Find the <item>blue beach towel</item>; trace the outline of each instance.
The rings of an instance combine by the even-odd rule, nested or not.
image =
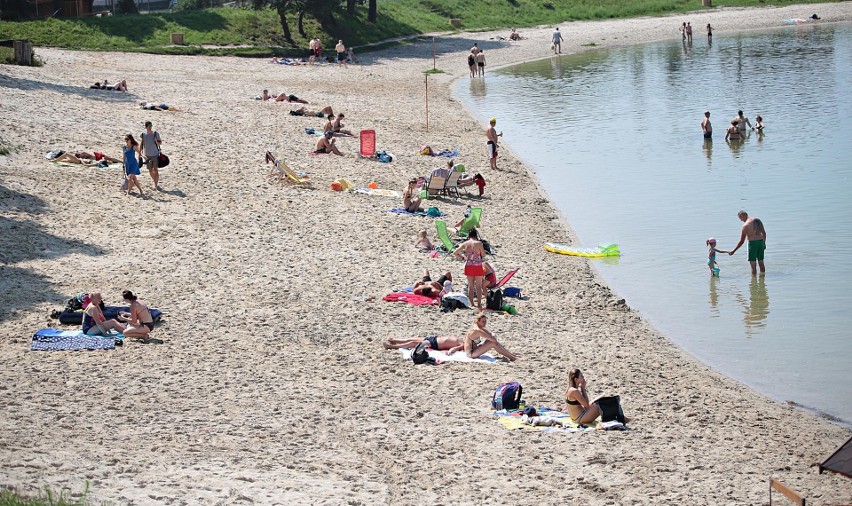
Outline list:
[[[424,211],[413,213],[408,211],[403,208],[394,208],[387,211],[387,212],[412,216],[438,217],[446,216],[441,212],[438,214],[431,215]]]
[[[86,350],[109,350],[115,348],[115,339],[119,338],[123,340],[124,336],[120,334],[109,336],[89,336],[84,334],[81,330],[67,331],[61,331],[56,329],[48,328],[37,331],[32,337],[31,349],[37,351],[63,351]]]

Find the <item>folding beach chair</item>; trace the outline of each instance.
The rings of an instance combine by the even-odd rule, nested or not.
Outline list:
[[[445,184],[444,190],[444,194],[450,196],[454,193],[456,198],[460,198],[458,182],[461,176],[464,171],[464,165],[460,165],[455,167],[453,171],[450,175]]]
[[[507,272],[504,277],[499,280],[491,289],[500,288],[506,284],[517,272],[519,268],[515,268]]]
[[[284,161],[277,160],[270,152],[266,152],[266,163],[272,162],[274,166],[267,175],[270,177],[274,177],[276,181],[282,181],[298,185],[304,187],[312,187],[313,183],[308,176],[299,176],[288,167]]]
[[[435,223],[436,224],[437,236],[448,253],[452,253],[456,249],[449,235],[446,222],[442,220],[436,220]]]
[[[376,135],[375,130],[360,130],[360,149],[359,154],[363,157],[371,157],[375,156],[376,150]]]
[[[426,186],[427,195],[431,196],[443,194],[446,182],[446,179],[442,177],[433,175],[429,179],[427,187]]]
[[[482,208],[472,208],[470,214],[463,223],[457,232],[457,235],[461,237],[467,237],[468,233],[479,225],[481,217],[482,212]]]

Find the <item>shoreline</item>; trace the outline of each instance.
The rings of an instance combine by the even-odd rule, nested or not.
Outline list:
[[[45,485],[79,488],[89,480],[93,499],[130,503],[301,502],[421,504],[426,503],[492,503],[507,495],[520,504],[538,504],[544,497],[568,504],[667,504],[764,503],[768,477],[776,477],[820,505],[849,501],[852,485],[845,477],[817,474],[813,467],[850,436],[849,430],[772,400],[709,368],[665,337],[613,295],[587,260],[542,254],[540,238],[566,243],[574,236],[568,221],[550,202],[533,171],[503,147],[500,172],[491,173],[484,158],[482,127],[452,94],[453,82],[468,72],[462,60],[474,40],[487,49],[489,68],[548,51],[549,28],[522,31],[529,39],[511,44],[486,40],[491,32],[441,37],[438,66],[447,72],[429,78],[430,131],[423,129],[423,76],[432,41],[370,53],[353,67],[287,67],[229,57],[178,57],[46,50],[49,64],[40,69],[4,68],[0,81],[0,114],[11,126],[4,139],[24,147],[12,157],[0,157],[0,304],[9,310],[0,316],[0,402],[6,415],[0,418],[0,484],[32,491]],[[473,316],[468,310],[444,314],[430,308],[361,300],[410,283],[424,267],[461,273],[460,263],[418,254],[412,246],[417,231],[433,222],[385,213],[397,200],[332,192],[327,187],[337,177],[399,190],[407,179],[444,162],[415,154],[423,143],[438,149],[460,145],[464,164],[487,179],[485,199],[438,200],[449,221],[459,219],[467,204],[483,203],[483,231],[497,249],[497,270],[521,267],[514,281],[529,299],[516,302],[520,315],[489,317],[489,326],[506,346],[524,357],[514,364],[413,367],[379,345],[387,335],[463,334]],[[163,346],[129,343],[113,352],[30,353],[28,335],[48,321],[45,315],[88,286],[102,291],[110,302],[125,287],[166,312],[166,322],[154,329]],[[498,382],[521,381],[528,404],[559,407],[570,367],[584,368],[593,394],[619,393],[633,430],[623,433],[547,434],[508,432],[491,417],[487,402]],[[116,172],[51,166],[40,156],[53,147],[114,149],[125,131],[137,132],[145,119],[153,120],[174,167],[162,170],[164,192],[142,199],[118,195]],[[295,94],[346,113],[348,128],[377,130],[378,146],[398,155],[391,165],[356,159],[357,139],[337,139],[347,158],[306,155],[316,139],[303,133],[313,120],[288,116],[289,106],[250,100],[263,88]],[[612,33],[631,32],[633,38],[660,36],[660,25],[673,17],[566,23],[570,52],[592,39],[605,43]],[[267,148],[318,182],[314,191],[266,184],[262,156]],[[778,12],[815,9],[852,18],[852,3],[710,13],[741,26],[770,25]],[[82,88],[105,74],[127,77],[131,94],[103,96]],[[142,99],[175,103],[185,113],[143,112],[135,105]]]

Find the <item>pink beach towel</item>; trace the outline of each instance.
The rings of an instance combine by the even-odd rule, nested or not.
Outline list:
[[[382,300],[393,302],[404,302],[410,304],[419,306],[422,305],[433,305],[439,302],[440,298],[433,298],[422,295],[405,292],[395,292],[385,296]]]
[[[375,130],[362,130],[360,133],[360,155],[366,157],[371,157],[375,155],[376,149],[376,134]]]

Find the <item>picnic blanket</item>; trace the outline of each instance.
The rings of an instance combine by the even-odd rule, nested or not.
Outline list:
[[[447,355],[445,351],[427,349],[429,356],[440,362],[446,362],[450,361],[459,362],[475,362],[492,364],[499,361],[491,355],[485,354],[477,358],[470,358],[463,352],[457,352],[451,355]],[[410,361],[413,349],[398,349],[403,359]]]
[[[595,421],[581,426],[572,420],[568,414],[555,409],[545,407],[537,408],[536,409],[540,417],[556,419],[564,423],[566,426],[559,425],[555,424],[551,426],[545,425],[532,425],[524,422],[530,419],[524,416],[522,412],[518,410],[503,410],[495,411],[494,414],[502,425],[511,430],[521,430],[547,432],[564,433],[586,432],[596,430],[627,430],[626,426],[616,421],[608,422]]]
[[[440,300],[440,297],[434,298],[412,293],[404,292],[394,292],[385,296],[382,300],[392,302],[403,302],[417,306],[424,305],[431,305],[438,304]]]
[[[87,336],[81,330],[65,331],[50,328],[46,328],[38,331],[32,335],[32,340],[31,349],[38,351],[61,351],[84,350],[107,350],[115,348],[115,340],[124,338],[122,334],[117,334],[109,336]]]

